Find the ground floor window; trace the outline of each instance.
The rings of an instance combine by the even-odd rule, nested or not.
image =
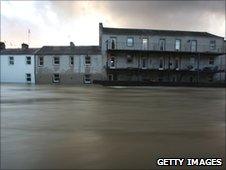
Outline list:
[[[30,73],[26,73],[26,81],[27,83],[31,83],[31,74]]]
[[[59,83],[60,81],[60,77],[59,73],[55,73],[54,75],[53,73],[53,79],[52,77],[53,83]]]
[[[108,76],[108,80],[111,81],[113,81],[113,74],[109,74]]]
[[[163,70],[163,65],[164,63],[163,58],[160,58],[159,63],[159,70]]]
[[[147,68],[147,58],[142,58],[142,67],[143,69]]]
[[[85,76],[84,74],[84,83],[86,84],[90,84],[91,82],[91,75],[90,74],[86,74]]]

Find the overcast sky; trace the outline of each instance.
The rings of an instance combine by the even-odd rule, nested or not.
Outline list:
[[[158,29],[189,30],[187,31],[206,31],[220,36],[225,37],[225,0],[218,1],[214,0],[212,1],[143,1],[139,2],[133,1],[55,1],[1,1],[1,41],[6,42],[6,47],[19,47],[22,42],[28,43],[28,31],[30,28],[30,46],[35,47],[40,47],[44,45],[68,45],[71,40],[77,45],[98,45],[98,36],[99,22],[102,22],[105,27],[124,27],[135,28]]]

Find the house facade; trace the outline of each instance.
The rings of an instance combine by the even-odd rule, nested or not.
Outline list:
[[[102,59],[101,52],[99,46],[75,46],[72,42],[69,46],[43,46],[40,50],[36,52],[36,64],[37,62],[36,71],[36,80],[37,84],[91,84],[94,79],[103,80],[103,72]]]
[[[103,27],[102,22],[99,25],[99,35],[101,50],[103,57],[103,63],[105,63],[106,78],[110,81],[139,81],[162,82],[178,82],[207,83],[216,81],[216,74],[224,73],[226,68],[219,64],[219,56],[224,54],[224,38],[204,32],[173,31],[161,30],[136,29],[112,28]]]
[[[22,83],[35,84],[35,60],[34,53],[39,49],[35,48],[31,48],[26,44],[22,44],[21,48],[17,48],[13,49],[14,48],[9,49],[5,49],[5,46],[2,46],[0,53],[0,57],[1,77],[1,83]]]

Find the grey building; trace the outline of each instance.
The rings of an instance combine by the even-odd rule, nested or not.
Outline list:
[[[99,25],[99,37],[102,56],[103,54],[103,63],[105,63],[105,70],[106,78],[111,81],[139,81],[162,82],[191,82],[195,83],[202,82],[204,83],[217,81],[216,75],[225,72],[225,66],[220,65],[218,57],[224,54],[224,41],[223,37],[204,32],[179,31],[167,30],[134,29],[120,28],[111,28],[103,27],[102,22]]]
[[[36,52],[35,57],[36,55],[36,80],[37,84],[90,84],[96,79],[103,80],[103,70],[102,57],[101,52],[99,46],[75,46],[72,42],[69,46],[43,46],[40,50]]]

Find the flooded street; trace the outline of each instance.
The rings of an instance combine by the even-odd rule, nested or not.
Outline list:
[[[157,167],[156,162],[158,158],[224,158],[225,152],[225,88],[190,88],[160,87],[121,87],[116,88],[112,87],[90,86],[75,87],[71,86],[51,86],[7,85],[1,85],[1,168],[30,169],[149,169]]]

